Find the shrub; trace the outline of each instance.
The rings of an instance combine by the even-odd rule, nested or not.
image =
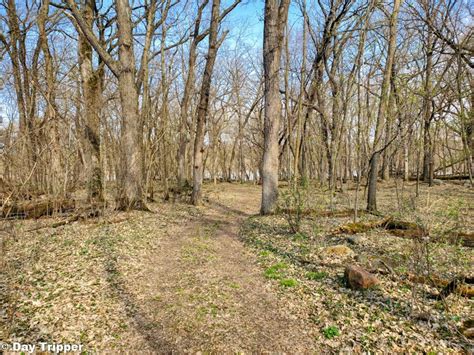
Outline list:
[[[282,205],[279,209],[283,212],[283,215],[288,223],[290,228],[291,232],[295,234],[300,232],[302,218],[305,206],[306,206],[307,190],[306,186],[302,186],[294,185],[296,186],[291,186],[288,190],[282,193]]]
[[[322,332],[325,337],[325,338],[330,339],[340,335],[340,332],[337,326],[330,326],[323,329]]]

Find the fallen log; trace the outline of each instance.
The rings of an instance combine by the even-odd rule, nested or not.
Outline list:
[[[429,277],[425,276],[412,274],[408,274],[407,279],[412,282],[430,285],[442,289],[434,298],[439,299],[443,299],[447,297],[452,293],[456,293],[470,298],[474,297],[474,287],[471,285],[474,285],[474,277],[460,276],[456,277],[451,280],[447,280],[442,278],[435,275]]]
[[[93,207],[83,208],[79,212],[64,220],[50,224],[37,226],[26,231],[29,232],[35,231],[47,228],[56,228],[81,220],[86,220],[90,218],[95,218],[101,216],[101,211],[95,206],[91,206]]]
[[[52,215],[56,213],[64,213],[73,211],[75,208],[75,201],[70,199],[41,199],[41,200],[18,202],[8,203],[3,205],[0,210],[0,218],[7,219],[20,219],[39,218],[39,217]]]
[[[454,180],[469,180],[469,175],[435,175],[434,178],[434,180],[445,180],[449,181]],[[417,181],[417,177],[416,176],[412,176],[407,180],[412,181]],[[420,182],[424,182],[421,180],[420,178]]]
[[[469,180],[469,175],[436,175],[435,174],[434,179],[445,180]]]
[[[354,234],[363,233],[376,228],[379,228],[385,225],[390,221],[390,216],[381,220],[368,222],[352,222],[341,226],[337,228],[331,232],[332,235],[343,234]]]
[[[303,209],[299,212],[301,216],[321,217],[332,217],[336,218],[351,217],[354,215],[354,209],[334,210],[321,210],[310,208],[306,209]],[[284,208],[280,208],[279,213],[285,214],[289,214],[293,215],[298,212],[296,209]],[[361,215],[367,213],[365,210],[358,210],[357,214]]]
[[[331,235],[346,234],[352,234],[350,235],[366,232],[376,228],[382,228],[388,231],[395,236],[408,239],[420,239],[425,237],[429,237],[429,233],[423,227],[411,222],[408,222],[394,219],[391,217],[387,217],[381,220],[369,222],[360,222],[350,223],[338,227],[331,232]],[[431,238],[431,241],[436,242],[446,242],[452,244],[460,244],[466,247],[474,247],[474,233],[464,232],[456,232],[437,238]]]
[[[431,237],[430,242],[442,242],[457,245],[459,244],[465,247],[474,247],[474,233],[462,232],[456,232],[451,234],[440,237],[435,238]],[[425,236],[430,236],[425,233],[424,235],[421,230],[415,229],[410,229],[406,230],[398,229],[388,230],[394,236],[407,239],[419,239]]]

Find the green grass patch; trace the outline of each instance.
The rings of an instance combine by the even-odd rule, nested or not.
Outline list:
[[[282,271],[288,267],[288,265],[282,262],[280,262],[266,269],[264,273],[265,277],[271,279],[279,279],[283,276]]]
[[[280,285],[286,287],[294,287],[298,285],[298,282],[294,279],[288,278],[290,279],[281,279],[280,281]]]

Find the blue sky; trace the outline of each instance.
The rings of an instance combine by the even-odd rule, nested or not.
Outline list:
[[[228,17],[226,20],[225,26],[229,29],[231,34],[234,36],[240,33],[245,39],[248,44],[254,44],[260,47],[262,46],[263,36],[263,22],[264,0],[247,0],[237,6],[234,10]]]
[[[243,0],[228,17],[225,22],[224,27],[230,30],[231,37],[235,36],[239,32],[247,44],[253,44],[255,48],[261,48],[263,44],[263,30],[264,24],[263,20],[264,8],[264,0]],[[301,21],[301,16],[300,11],[297,6],[290,6],[289,15],[289,26],[293,27],[295,22]],[[223,10],[230,2],[226,2],[221,7]]]

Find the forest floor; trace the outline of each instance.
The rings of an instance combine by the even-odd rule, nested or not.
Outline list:
[[[438,276],[449,279],[456,275],[472,273],[474,261],[473,249],[450,243],[431,243],[427,246],[408,239],[396,237],[381,229],[373,229],[353,236],[333,232],[337,227],[351,222],[352,217],[318,216],[317,212],[303,216],[300,233],[291,233],[283,213],[262,217],[258,215],[261,186],[234,184],[205,185],[205,203],[197,208],[183,203],[162,202],[150,204],[152,212],[121,213],[109,211],[99,218],[76,222],[56,228],[31,229],[50,225],[61,217],[4,222],[1,242],[0,279],[0,341],[30,343],[46,342],[83,344],[86,351],[102,350],[136,352],[290,352],[385,351],[470,352],[474,343],[462,335],[462,324],[473,317],[473,301],[459,294],[453,294],[441,301],[430,298],[428,293],[439,291],[433,287],[414,283],[406,276],[428,267]],[[392,183],[382,184],[379,196],[379,207],[382,212],[427,225],[434,236],[457,227],[468,232],[473,232],[474,194],[468,187],[447,183],[430,188],[422,185],[420,197],[414,202],[414,184],[403,186]],[[320,189],[310,189],[304,196],[305,208],[319,211],[348,209],[354,202],[354,190],[339,192],[332,198]],[[374,290],[356,291],[347,288],[341,278],[347,264],[356,264],[375,271],[380,283]],[[371,221],[377,217],[361,214],[361,221]]]

